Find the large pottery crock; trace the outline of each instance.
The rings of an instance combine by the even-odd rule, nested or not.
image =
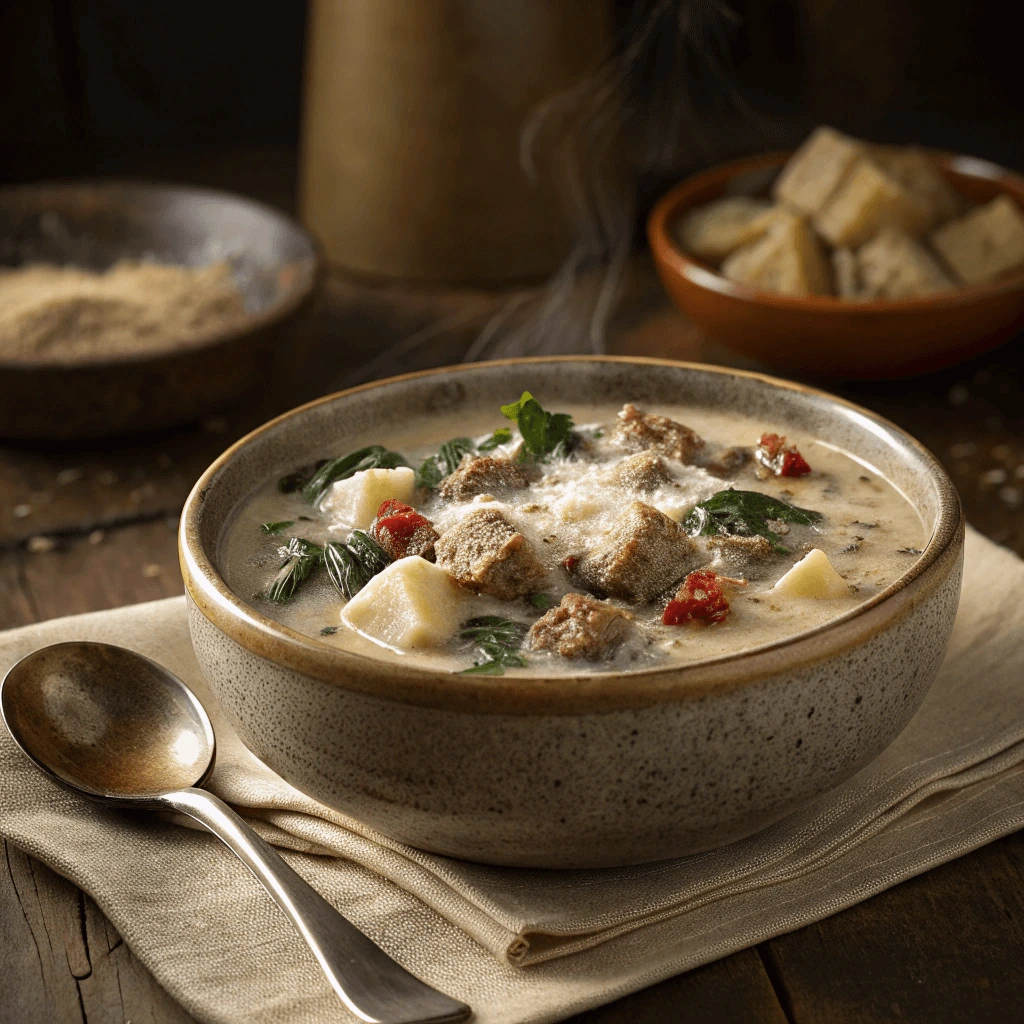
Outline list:
[[[495,864],[546,867],[598,867],[652,861],[714,848],[758,831],[846,779],[880,753],[906,727],[939,669],[958,605],[964,525],[956,492],[938,463],[922,446],[890,423],[825,393],[755,374],[656,360],[571,357],[464,365],[394,378],[333,395],[281,416],[235,444],[200,478],[185,507],[179,538],[195,652],[223,706],[248,748],[297,788],[391,837],[425,850]],[[387,427],[397,413],[412,423],[439,413],[495,409],[527,388],[550,408],[579,401],[681,404],[758,416],[841,446],[886,476],[915,504],[931,536],[925,551],[908,572],[860,606],[831,622],[775,644],[701,662],[614,674],[586,671],[559,677],[451,674],[348,653],[277,624],[256,604],[229,590],[218,569],[220,543],[235,511],[268,479]]]

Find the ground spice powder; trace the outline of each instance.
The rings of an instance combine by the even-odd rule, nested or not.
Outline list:
[[[224,261],[198,268],[143,262],[121,261],[102,273],[47,264],[35,264],[0,272],[0,359],[13,357],[57,361],[70,357],[102,357],[179,347],[219,329],[234,326],[246,318],[243,298],[233,280],[229,265]]]

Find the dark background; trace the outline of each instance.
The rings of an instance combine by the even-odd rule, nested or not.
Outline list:
[[[147,4],[138,0],[0,0],[0,181],[18,181],[70,175],[123,172],[166,150],[293,144],[298,136],[306,7],[300,0],[259,3],[184,0]],[[962,0],[734,0],[729,6],[739,17],[726,34],[736,82],[752,113],[738,118],[729,148],[736,152],[764,147],[764,141],[796,141],[810,125],[823,121],[879,140],[916,142],[958,150],[1024,169],[1024,141],[1019,130],[1024,86],[1019,70],[1020,44],[1004,3]],[[626,23],[637,5],[620,0],[615,1],[620,24]],[[707,8],[712,0],[681,0],[684,7]],[[678,169],[703,161],[681,154]]]

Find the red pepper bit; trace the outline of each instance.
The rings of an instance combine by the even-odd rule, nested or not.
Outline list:
[[[571,572],[578,563],[580,559],[576,556],[570,556],[563,560],[562,564],[567,572]]]
[[[394,559],[405,557],[411,553],[422,554],[432,551],[432,545],[437,536],[430,521],[409,506],[395,499],[387,499],[380,506],[376,517],[370,528],[370,534],[385,551]]]
[[[663,625],[680,625],[693,621],[702,621],[710,624],[722,622],[729,615],[730,605],[723,591],[722,584],[726,580],[710,570],[696,570],[688,575],[674,597],[665,608],[662,619]]]
[[[778,476],[796,477],[811,473],[811,468],[795,445],[786,446],[786,438],[775,433],[765,432],[760,438],[756,453],[757,461]]]

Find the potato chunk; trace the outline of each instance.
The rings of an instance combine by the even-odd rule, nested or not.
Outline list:
[[[638,501],[632,503],[615,521],[610,531],[575,567],[574,572],[578,579],[596,591],[634,603],[650,601],[684,576],[693,558],[693,545],[687,534],[671,518],[650,505]]]
[[[822,550],[814,548],[776,582],[772,592],[788,597],[820,599],[833,599],[851,596],[849,586],[837,572],[826,555]]]
[[[898,181],[923,204],[928,212],[928,227],[940,224],[956,216],[961,209],[962,200],[940,171],[934,160],[922,150],[914,147],[876,146],[872,150],[872,157],[880,167]]]
[[[825,125],[815,130],[786,164],[773,186],[773,195],[778,201],[803,214],[812,215],[818,212],[835,192],[856,162],[866,152],[864,144],[848,137]]]
[[[745,196],[736,196],[721,199],[695,208],[680,221],[677,228],[677,237],[683,249],[696,257],[716,265],[737,248],[757,241],[780,215],[769,201]]]
[[[859,276],[861,283],[861,296],[865,298],[880,297],[893,300],[916,297],[949,290],[955,287],[954,282],[937,261],[921,244],[897,228],[886,228],[860,249],[857,255]]]
[[[1009,196],[1002,195],[961,218],[943,226],[932,234],[931,241],[938,252],[964,283],[972,285],[990,282],[1024,264],[1024,217],[1017,205]]]
[[[542,588],[546,577],[546,571],[526,539],[499,510],[482,508],[465,515],[435,543],[436,562],[464,587],[506,600],[510,600]]]
[[[722,273],[731,280],[767,291],[788,295],[814,295],[830,293],[829,269],[820,244],[806,221],[799,217],[791,217],[784,221],[776,223],[760,241],[735,251],[722,265]]]
[[[871,238],[883,227],[897,226],[914,235],[922,234],[929,226],[929,212],[925,205],[895,178],[887,173],[870,160],[862,159],[855,166],[840,188],[814,218],[814,227],[832,245],[838,247],[858,247]]]
[[[407,557],[394,562],[368,582],[343,608],[341,618],[346,625],[372,640],[392,649],[405,650],[441,645],[455,635],[466,612],[467,596],[443,569],[419,557]]]
[[[321,509],[342,524],[361,529],[369,529],[382,502],[388,499],[394,499],[407,504],[413,499],[415,488],[415,475],[413,470],[405,466],[392,469],[371,469],[358,472],[348,479],[335,482],[321,501]]]

